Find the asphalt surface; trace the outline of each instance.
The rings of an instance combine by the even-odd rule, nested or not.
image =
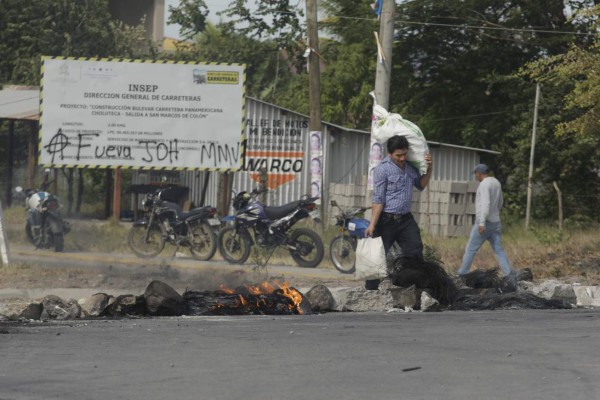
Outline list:
[[[587,400],[600,398],[599,338],[600,310],[527,311],[511,311],[418,313],[334,313],[318,315],[274,317],[268,316],[160,318],[150,319],[90,320],[43,323],[0,323],[0,399],[299,399],[552,399]]]

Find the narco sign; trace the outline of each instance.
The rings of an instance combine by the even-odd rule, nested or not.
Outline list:
[[[291,181],[295,179],[297,173],[302,172],[304,161],[304,152],[298,151],[253,151],[251,150],[246,153],[245,163],[241,169],[248,172],[252,180],[260,183],[260,175],[263,171],[267,173],[267,185],[270,189],[274,189],[283,184]]]
[[[268,118],[247,118],[245,123],[247,138],[247,144],[244,162],[242,168],[254,182],[261,183],[261,175],[266,175],[266,186],[272,190],[286,183],[293,181],[303,170],[305,162],[304,142],[303,137],[307,136],[308,120],[304,118],[290,118],[286,116],[272,116]]]

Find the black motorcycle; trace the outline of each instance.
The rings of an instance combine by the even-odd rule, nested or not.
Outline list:
[[[27,221],[25,227],[25,232],[29,241],[38,248],[43,248],[48,249],[53,247],[56,252],[62,252],[64,249],[64,235],[70,231],[70,224],[62,218],[60,211],[61,205],[58,197],[48,192],[48,188],[52,182],[48,180],[50,169],[44,170],[44,178],[38,189],[25,189],[24,193],[26,197],[25,201],[27,213]],[[24,190],[20,187],[14,189],[19,193]]]
[[[168,200],[168,188],[162,188],[147,195],[143,202],[143,207],[145,214],[143,218],[135,222],[129,231],[127,240],[130,248],[136,255],[142,258],[152,258],[161,253],[167,242],[177,247],[172,255],[174,257],[180,246],[187,247],[194,258],[200,260],[210,260],[217,250],[216,235],[212,226],[220,226],[220,221],[215,217],[216,209],[209,206],[194,208],[186,213],[179,204]]]
[[[301,267],[314,268],[322,261],[324,254],[323,242],[317,233],[307,228],[300,228],[290,231],[293,225],[300,220],[309,217],[319,219],[319,212],[315,202],[316,198],[305,197],[282,206],[266,206],[256,200],[257,196],[267,190],[249,192],[243,191],[236,195],[233,201],[235,216],[229,216],[222,219],[233,224],[220,230],[217,241],[220,253],[227,262],[242,264],[248,259],[253,245],[266,250],[270,256],[276,248],[280,246],[288,250],[295,262]]]

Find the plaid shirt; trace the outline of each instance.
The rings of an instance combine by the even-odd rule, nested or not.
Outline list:
[[[420,174],[414,167],[407,162],[404,171],[393,162],[388,155],[373,172],[373,191],[372,202],[376,204],[383,204],[383,212],[395,214],[405,214],[410,212],[413,192],[413,186],[422,192],[423,189],[420,184]]]

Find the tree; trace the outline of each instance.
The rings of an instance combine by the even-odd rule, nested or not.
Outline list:
[[[184,39],[190,39],[197,34],[204,31],[206,27],[206,18],[209,12],[204,0],[180,0],[178,7],[169,6],[169,11],[170,15],[168,20],[168,24],[180,24],[180,33]]]
[[[550,103],[547,128],[542,132],[546,137],[540,150],[536,146],[536,154],[542,152],[542,157],[537,157],[535,176],[536,182],[549,188],[537,198],[546,217],[551,211],[545,208],[549,205],[556,207],[553,192],[549,187],[555,180],[565,194],[564,201],[566,214],[590,217],[598,220],[600,213],[597,206],[597,200],[600,196],[600,76],[597,72],[600,65],[600,37],[597,32],[598,24],[596,17],[600,11],[599,6],[577,12],[572,19],[588,20],[595,25],[592,44],[586,45],[571,44],[565,53],[543,58],[527,63],[518,75],[542,83],[545,103]],[[546,147],[552,147],[546,153]]]
[[[402,3],[398,7],[396,43],[394,64],[397,68],[392,89],[392,104],[399,108],[400,113],[415,120],[431,139],[470,146],[487,148],[516,123],[514,106],[530,103],[528,93],[516,104],[509,101],[512,88],[503,86],[514,83],[504,77],[512,75],[525,63],[545,54],[556,54],[565,50],[570,42],[577,39],[574,35],[545,33],[573,30],[573,26],[568,24],[563,0],[536,1],[530,0],[500,2],[493,0],[440,1],[422,0]]]
[[[107,0],[89,0],[85,1],[69,0],[60,1],[50,0],[0,0],[0,83],[11,83],[21,85],[38,85],[40,81],[41,56],[142,58],[146,56],[153,57],[155,53],[153,45],[146,36],[142,21],[140,25],[132,27],[111,17]],[[18,138],[27,138],[25,123],[19,123],[15,130],[26,132]],[[99,172],[85,171],[89,179]],[[15,144],[26,148],[26,141],[22,140]],[[73,198],[71,191],[66,197]],[[73,185],[69,185],[69,191],[73,190]],[[80,190],[78,197],[84,195]],[[81,204],[81,197],[76,202]],[[98,198],[91,193],[92,198]],[[93,189],[98,188],[92,184]]]
[[[304,14],[303,10],[299,7],[297,1],[283,0],[255,0],[256,10],[250,10],[247,5],[248,0],[234,0],[229,3],[229,8],[222,13],[232,20],[228,24],[231,28],[246,36],[261,39],[269,39],[275,41],[280,48],[291,50],[296,49],[300,40],[304,35],[304,30],[302,29],[300,19]]]
[[[109,13],[107,0],[91,0],[84,2],[72,0],[66,1],[38,0],[2,0],[0,4],[0,83],[30,84],[39,84],[40,62],[41,55],[80,57],[134,57],[141,54],[147,54],[150,50],[150,42],[146,39],[143,26],[129,27],[119,21],[113,19]]]

